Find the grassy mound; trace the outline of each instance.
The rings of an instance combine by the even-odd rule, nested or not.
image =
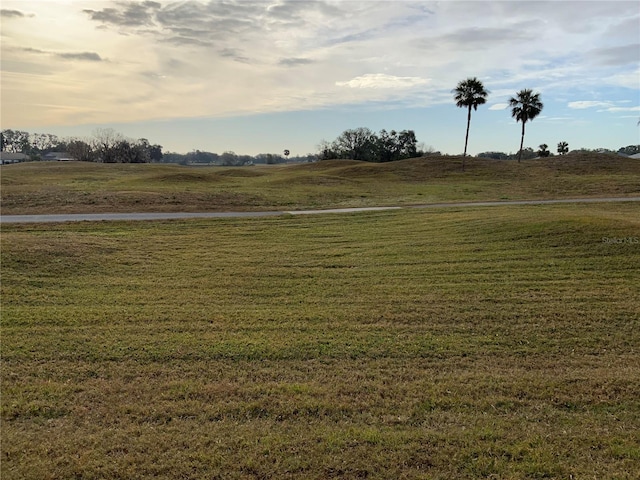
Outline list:
[[[308,164],[246,167],[194,167],[155,164],[135,165],[109,165],[72,162],[30,163],[4,166],[0,169],[2,189],[2,210],[4,214],[51,213],[76,213],[118,211],[205,211],[297,208],[301,209],[419,204],[437,202],[621,196],[634,196],[640,194],[640,161],[616,155],[600,154],[571,154],[564,156],[518,162],[468,158],[466,172],[461,171],[462,157],[427,157],[380,164],[345,160],[332,160]]]

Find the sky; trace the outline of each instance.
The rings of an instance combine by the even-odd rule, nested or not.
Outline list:
[[[452,91],[459,81],[476,76],[490,93],[486,103],[472,113],[468,152],[473,155],[487,151],[516,152],[519,147],[521,127],[511,116],[508,101],[525,87],[539,93],[545,109],[526,128],[525,145],[535,149],[544,142],[554,151],[558,142],[567,141],[570,148],[618,148],[640,142],[640,3],[636,1],[495,1],[223,0],[201,1],[1,0],[0,127],[88,139],[99,129],[111,128],[132,139],[144,138],[168,151],[183,153],[196,150],[254,155],[290,150],[292,156],[316,153],[322,140],[332,141],[345,130],[364,126],[374,131],[412,129],[424,147],[450,154],[463,153],[467,114],[454,103]]]

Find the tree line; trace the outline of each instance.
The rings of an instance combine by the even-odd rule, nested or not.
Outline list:
[[[284,150],[283,154],[261,153],[254,156],[237,154],[231,151],[226,151],[221,154],[197,150],[184,154],[169,152],[163,153],[161,145],[153,144],[143,138],[137,140],[129,139],[112,129],[96,129],[91,138],[86,139],[74,138],[60,138],[53,134],[30,133],[25,131],[6,129],[0,132],[1,152],[26,154],[31,160],[47,160],[49,155],[55,152],[65,153],[73,160],[106,163],[145,163],[152,162],[175,163],[184,165],[199,164],[230,166],[239,166],[257,164],[276,164],[288,162],[308,162],[317,160],[317,156],[313,154],[289,157],[289,150]]]
[[[317,156],[313,154],[299,155],[290,157],[286,154],[287,150],[283,150],[283,154],[266,153],[262,153],[255,155],[238,154],[232,151],[226,151],[221,154],[205,151],[196,150],[184,154],[169,152],[164,154],[162,162],[167,163],[174,163],[184,165],[207,165],[230,166],[240,166],[262,164],[269,165],[287,163],[299,163],[312,162],[317,160]]]
[[[150,144],[148,140],[143,138],[135,140],[126,137],[112,129],[97,129],[91,139],[69,138],[60,138],[55,135],[37,133],[33,134],[25,131],[6,129],[0,133],[0,145],[3,152],[27,154],[32,160],[46,159],[48,154],[55,152],[65,152],[74,160],[107,163],[147,163],[161,160],[163,156],[161,145]]]
[[[548,144],[541,144],[537,151],[530,147],[523,148],[522,152],[508,153],[497,151],[490,151],[478,153],[475,158],[487,158],[499,160],[516,160],[520,154],[522,159],[545,158],[555,155],[548,148]],[[573,149],[572,153],[601,153],[616,154],[628,156],[640,153],[640,145],[629,145],[615,150],[604,148],[589,149],[585,148]],[[566,155],[569,151],[569,147],[567,142],[559,142],[557,148],[558,155]]]

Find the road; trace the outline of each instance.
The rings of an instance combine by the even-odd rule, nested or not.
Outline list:
[[[144,221],[201,218],[227,218],[250,217],[261,217],[287,215],[300,215],[362,212],[420,208],[460,208],[529,205],[554,204],[587,203],[636,202],[640,202],[640,197],[609,197],[605,198],[585,198],[541,200],[501,201],[440,203],[403,206],[346,208],[315,210],[269,211],[247,212],[208,212],[144,213],[114,213],[80,214],[16,215],[0,215],[0,223],[53,223],[87,221]]]

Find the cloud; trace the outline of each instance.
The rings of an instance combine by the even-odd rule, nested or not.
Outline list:
[[[608,108],[602,111],[613,112],[619,112],[636,111],[640,111],[640,106],[628,107],[617,107],[613,106]]]
[[[287,21],[301,21],[309,11],[325,16],[335,16],[340,15],[341,11],[339,7],[330,3],[323,1],[306,2],[300,1],[287,1],[266,6],[266,13],[273,19]]]
[[[640,89],[640,69],[636,69],[635,71],[625,72],[618,73],[607,78],[606,80],[609,84],[636,90]]]
[[[25,47],[18,49],[24,52],[45,55],[52,55],[56,57],[68,60],[75,60],[96,62],[100,62],[104,61],[98,53],[92,52],[55,52],[38,49],[30,47]]]
[[[49,52],[46,52],[46,51],[30,47],[24,47],[19,50],[21,50],[28,53],[35,53],[44,54]]]
[[[25,16],[22,12],[17,10],[1,9],[0,12],[0,16],[6,18],[21,18]]]
[[[97,53],[91,52],[82,52],[78,53],[56,53],[55,56],[65,59],[76,60],[96,62],[100,62],[104,60]]]
[[[161,8],[161,4],[153,1],[145,1],[141,2],[117,2],[119,8],[105,8],[99,11],[84,8],[83,12],[89,15],[92,20],[101,22],[107,24],[111,24],[119,26],[148,26],[154,24],[154,13]]]
[[[637,38],[638,34],[638,25],[640,21],[640,15],[638,15],[637,5],[634,13],[631,9],[626,17],[626,18],[622,15],[623,20],[611,23],[604,33],[607,39],[620,39],[624,40],[632,38]]]
[[[419,47],[431,49],[435,46],[451,48],[458,50],[483,50],[490,48],[494,45],[502,45],[506,43],[512,44],[524,41],[534,40],[540,34],[535,30],[533,22],[523,22],[507,27],[474,27],[462,28],[450,33],[437,36],[423,38],[418,43]]]
[[[336,3],[329,1],[236,1],[212,0],[207,2],[199,1],[168,2],[163,5],[156,2],[113,2],[113,5],[100,10],[88,9],[82,10],[92,21],[99,22],[106,28],[116,27],[119,33],[140,35],[153,33],[165,42],[179,45],[208,47],[212,45],[223,48],[249,44],[255,45],[261,42],[260,49],[270,44],[274,53],[281,46],[305,46],[314,50],[320,45],[331,45],[372,39],[385,35],[387,26],[406,27],[410,20],[393,18],[391,23],[385,24],[385,16],[376,15],[377,8],[371,8],[368,2],[354,2]],[[374,28],[362,26],[367,23],[364,14],[376,19]],[[282,58],[304,58],[294,51]],[[420,15],[412,8],[413,18]],[[389,6],[384,9],[394,11]]]
[[[567,107],[574,109],[585,109],[592,108],[601,107],[597,112],[629,112],[640,111],[640,106],[625,107],[616,105],[622,103],[628,103],[630,102],[625,100],[623,101],[612,102],[604,101],[579,101],[569,102]]]
[[[219,54],[223,57],[230,58],[237,62],[244,63],[250,63],[251,59],[241,54],[239,50],[232,48],[225,48],[221,50],[220,49]]]
[[[348,81],[341,81],[335,82],[336,86],[346,86],[352,88],[367,88],[382,89],[407,88],[427,84],[430,80],[417,77],[401,77],[384,74],[366,74],[354,78]]]
[[[262,32],[264,38],[271,32],[270,23],[274,21],[274,14],[283,15],[282,9],[270,8],[268,2],[231,2],[219,0],[212,0],[207,2],[194,1],[170,2],[164,5],[153,1],[133,2],[119,1],[113,2],[113,6],[107,7],[100,10],[84,9],[83,12],[89,16],[90,20],[101,23],[103,28],[115,27],[122,35],[153,36],[155,41],[180,46],[209,48],[216,45],[219,51],[236,45],[249,43],[248,38],[253,39]],[[292,2],[296,5],[287,7],[292,11],[301,10],[318,2]],[[244,63],[248,62],[248,57],[233,55],[222,55],[232,57],[237,61]]]
[[[233,36],[257,28],[257,21],[267,6],[265,3],[243,2],[233,3],[212,1],[207,3],[192,2],[176,3],[169,4],[155,13],[155,19],[164,30],[189,40],[206,44],[214,39],[229,41],[233,40]]]
[[[57,74],[58,84],[34,85],[24,74],[2,92],[16,92],[27,100],[40,94],[81,107],[106,121],[122,117],[118,101],[131,98],[125,118],[133,120],[184,116],[219,116],[242,113],[308,109],[345,105],[373,105],[372,110],[393,105],[422,106],[451,105],[451,89],[463,78],[477,75],[491,92],[489,110],[506,110],[509,96],[524,87],[539,91],[552,104],[559,98],[562,107],[575,98],[598,99],[638,98],[633,90],[616,92],[610,87],[638,88],[638,73],[628,61],[637,47],[637,5],[628,3],[592,2],[446,2],[337,0],[107,0],[84,2],[66,0],[33,2],[6,0],[2,6],[20,13],[36,12],[28,30],[21,28],[19,16],[3,25],[2,40],[3,67],[10,60],[15,70],[32,70],[38,65]],[[598,109],[636,105],[630,104],[591,105],[574,102],[572,108]],[[23,118],[28,115],[15,106],[10,118]],[[600,87],[608,87],[607,93],[597,94]],[[95,91],[108,92],[96,99]]]
[[[174,36],[169,38],[162,40],[163,42],[170,43],[176,45],[191,45],[195,46],[208,47],[214,44],[210,41],[204,40],[200,40],[200,39],[181,36]]]
[[[598,64],[608,66],[618,66],[630,64],[637,64],[640,57],[640,43],[634,43],[615,47],[594,49],[587,53],[587,57],[591,58]]]
[[[284,58],[279,61],[279,65],[281,65],[291,67],[310,64],[315,62],[313,60],[306,58],[298,58],[294,57],[292,58]]]
[[[569,102],[567,106],[572,109],[585,109],[597,107],[610,107],[614,105],[610,102],[592,101],[572,101],[574,102]]]

